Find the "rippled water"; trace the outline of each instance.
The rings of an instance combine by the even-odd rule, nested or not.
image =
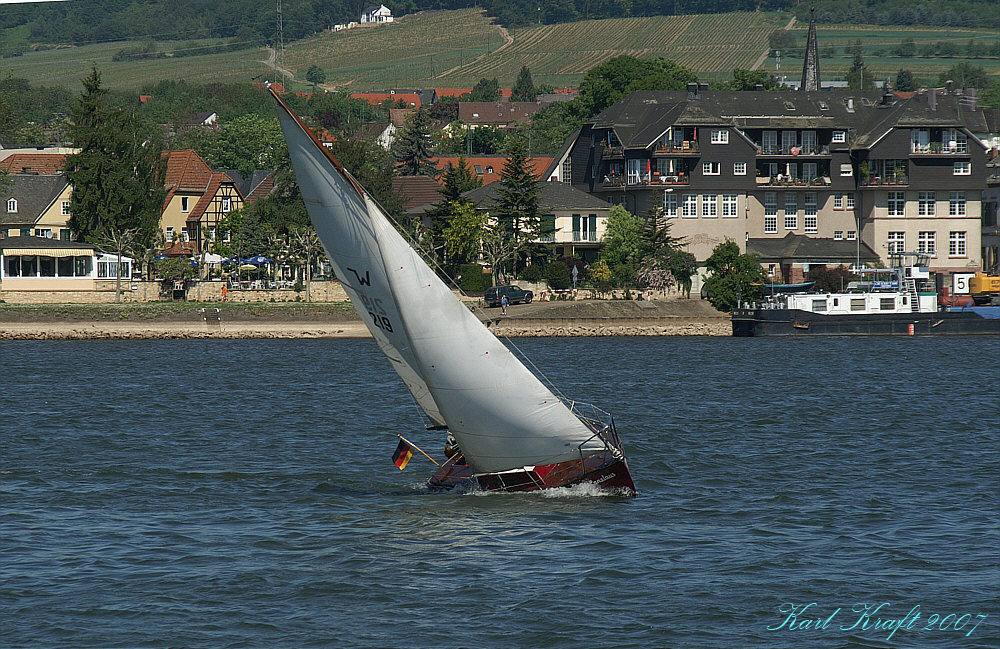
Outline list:
[[[398,431],[440,455],[440,433],[427,433],[397,378],[370,340],[2,342],[0,350],[0,646],[7,647],[636,647],[1000,647],[1000,429],[996,337],[896,339],[560,338],[516,341],[568,395],[614,410],[641,496],[633,500],[602,496],[585,489],[544,495],[434,495],[421,488],[431,468],[417,456],[401,474],[389,462]],[[881,617],[898,617],[920,604],[921,619],[886,642],[887,631],[854,627],[853,604],[885,601]],[[827,629],[766,630],[784,620],[780,605],[811,602],[823,619],[842,607]],[[929,615],[970,614],[962,631],[924,630]],[[989,615],[968,638],[978,613]]]

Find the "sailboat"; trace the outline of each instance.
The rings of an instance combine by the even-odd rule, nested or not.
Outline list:
[[[427,484],[433,489],[468,488],[492,491],[531,491],[588,482],[628,495],[636,492],[612,416],[555,395],[460,301],[399,232],[382,209],[271,87],[296,179],[313,224],[329,256],[333,269],[372,336],[429,420],[428,429],[450,431],[461,450],[442,463]]]

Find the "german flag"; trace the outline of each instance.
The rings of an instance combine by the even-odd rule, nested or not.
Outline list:
[[[404,440],[401,438],[393,456],[393,461],[399,470],[403,470],[413,455],[413,451],[410,445]]]

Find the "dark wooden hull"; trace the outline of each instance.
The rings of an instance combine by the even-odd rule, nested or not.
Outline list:
[[[603,489],[619,492],[623,495],[635,495],[636,490],[625,458],[609,451],[602,451],[585,457],[581,460],[572,460],[555,464],[493,473],[474,474],[472,468],[465,464],[456,463],[454,458],[443,464],[427,483],[431,489],[481,489],[487,491],[510,492],[527,492],[559,487],[566,487],[589,482],[598,485]]]
[[[732,316],[733,335],[741,337],[758,336],[847,335],[925,335],[1000,334],[1000,319],[984,317],[977,313],[962,312],[840,315],[823,315],[800,310],[778,309],[737,309]]]

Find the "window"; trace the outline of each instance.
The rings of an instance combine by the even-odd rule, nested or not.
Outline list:
[[[847,231],[846,235],[846,239],[850,241],[856,240],[856,232],[854,231]]]
[[[168,243],[172,242],[174,237],[174,229],[171,225],[165,228],[165,238]]]
[[[181,196],[181,211],[185,213],[189,211],[189,202],[190,198],[186,196]]]
[[[904,216],[905,210],[905,192],[888,192],[887,207],[888,205],[888,216]]]
[[[786,130],[787,131],[782,131],[781,138],[782,139],[781,152],[785,154],[791,153],[791,148],[795,147],[797,142],[797,135],[796,131]]]
[[[777,216],[777,194],[774,192],[766,192],[764,196],[764,208],[765,216]]]
[[[966,216],[966,201],[965,192],[950,192],[949,199],[949,216]]]
[[[880,310],[885,311],[890,311],[895,309],[895,298],[880,298]]]
[[[746,171],[747,167],[746,162],[735,162],[733,172],[734,175],[746,175]]]
[[[956,257],[964,257],[966,254],[966,231],[952,231],[949,235],[949,256]]]
[[[64,241],[71,241],[71,230],[68,228],[61,228],[59,233],[60,235],[60,239]]]
[[[777,216],[765,216],[764,221],[764,233],[777,233]]]
[[[724,194],[722,197],[722,217],[727,218],[733,218],[738,216],[737,212],[738,210],[738,200],[736,194]]]
[[[834,209],[838,210],[843,209],[843,194],[835,194],[833,198],[833,205]]]
[[[845,198],[846,204],[846,209],[851,210],[855,209],[855,199],[852,194],[848,194]]]
[[[38,237],[47,238],[53,238],[53,231],[49,228],[40,228],[34,230],[34,236]]]
[[[762,136],[762,151],[766,154],[778,152],[777,137],[777,131],[763,131]]]
[[[802,153],[807,154],[819,154],[819,149],[817,145],[817,136],[815,131],[803,131],[801,134],[801,143]]]
[[[793,230],[799,226],[799,198],[794,192],[785,193],[785,230]]]
[[[817,193],[810,192],[805,194],[804,199],[804,227],[806,232],[814,233],[817,232]]]
[[[812,302],[812,312],[825,312],[827,309],[827,299],[813,299]]]
[[[864,311],[866,306],[865,303],[865,298],[851,298],[850,303],[850,311]]]
[[[665,191],[663,194],[663,207],[666,218],[673,218],[677,217],[678,203],[677,195],[670,191]]]
[[[681,216],[687,218],[693,218],[697,217],[697,194],[688,194],[683,196],[682,203],[682,211]]]
[[[971,175],[971,162],[967,161],[960,161],[954,163],[953,168],[953,175]]]
[[[905,248],[905,233],[900,231],[891,231],[887,233],[887,249],[889,254],[899,254],[904,252]]]
[[[922,191],[918,193],[918,216],[935,216],[935,196],[934,192]]]
[[[474,170],[477,175],[482,175],[483,173],[483,169],[482,165],[474,165]]]
[[[217,230],[215,226],[209,226],[208,230],[209,236],[209,241],[215,241],[216,237],[216,232]]]
[[[840,175],[843,177],[851,177],[853,174],[853,166],[849,163],[842,163],[840,167]]]
[[[702,171],[703,175],[720,175],[721,171],[721,163],[715,162],[704,162],[702,167]]]
[[[70,201],[61,201],[61,216],[71,216],[70,209]]]
[[[930,151],[930,131],[927,129],[911,129],[911,152],[926,152]]]
[[[183,240],[184,242],[188,242],[191,240],[189,230],[185,229],[182,232]]]
[[[817,163],[804,163],[802,166],[802,179],[808,182],[817,179]]]
[[[834,237],[833,235],[834,240],[843,240],[843,231],[834,231]]]
[[[718,195],[712,194],[704,194],[702,197],[702,216],[705,218],[714,218],[718,216]]]
[[[846,143],[846,131],[833,131],[832,136],[832,143]]]
[[[572,183],[572,159],[568,157],[564,161],[561,166],[560,180],[565,183]]]
[[[710,140],[712,144],[729,144],[729,134],[728,130],[712,130]]]
[[[7,213],[17,213],[17,209],[18,207],[16,199],[11,198],[7,202]]]
[[[918,252],[933,255],[936,253],[936,232],[932,231],[920,231],[918,234]]]
[[[494,169],[492,166],[488,165],[487,165],[485,169],[486,174],[490,174],[494,173]]]
[[[226,213],[231,210],[231,199],[227,197],[222,199],[221,204],[221,208],[222,212]]]

